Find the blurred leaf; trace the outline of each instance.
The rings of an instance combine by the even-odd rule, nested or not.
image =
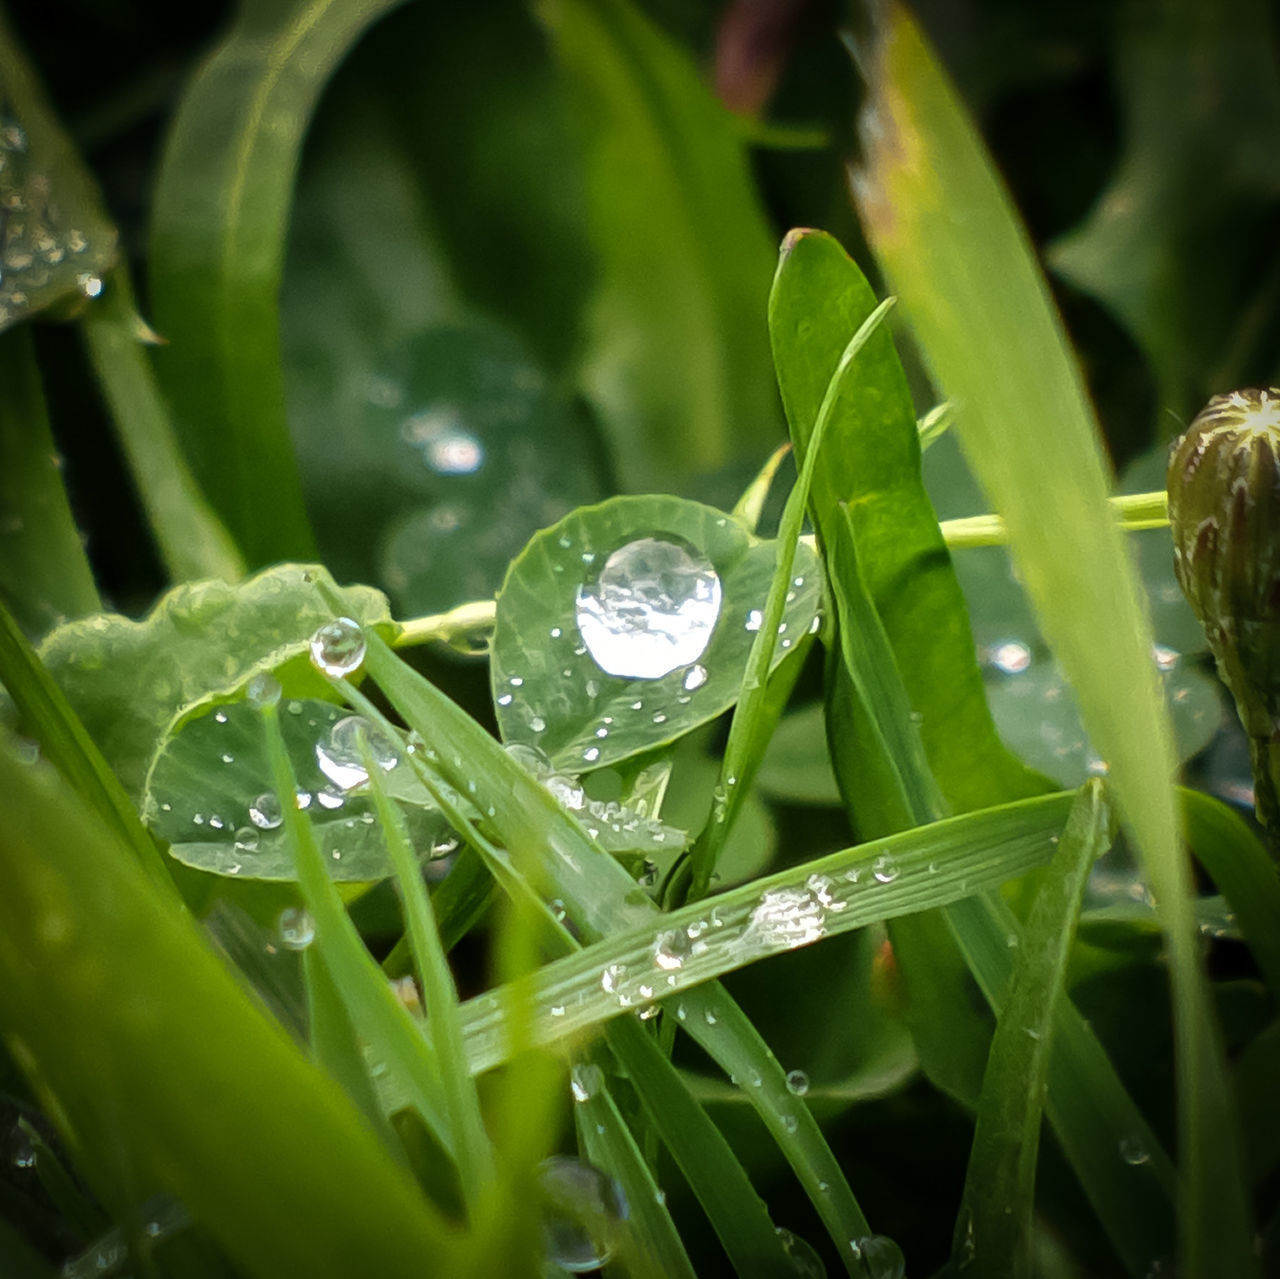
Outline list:
[[[1280,189],[1274,158],[1280,146],[1280,74],[1273,9],[1262,0],[1237,0],[1230,4],[1205,4],[1195,0],[1131,0],[1121,8],[1116,85],[1124,116],[1125,145],[1118,169],[1086,222],[1054,245],[1050,261],[1060,274],[1107,305],[1141,345],[1157,374],[1163,401],[1181,415],[1195,410],[1208,394],[1234,386],[1264,353],[1255,349],[1258,321],[1280,307],[1280,258],[1276,257],[1274,228]]]
[[[26,634],[37,637],[68,618],[95,612],[102,607],[61,477],[61,462],[52,437],[32,341],[26,330],[0,336],[0,382],[6,392],[0,400],[0,592]]]
[[[317,98],[333,70],[366,28],[399,0],[274,0],[242,6],[231,31],[193,78],[170,129],[153,203],[150,276],[156,326],[170,342],[157,356],[158,371],[198,477],[252,566],[311,553],[313,544],[286,424],[277,303],[298,156]]]
[[[819,703],[784,716],[773,735],[758,772],[757,785],[764,794],[781,802],[839,806],[841,800],[838,786],[832,767],[824,727],[824,709]]]
[[[149,761],[162,740],[188,714],[235,695],[259,671],[275,670],[288,697],[329,696],[328,683],[312,668],[306,648],[316,627],[334,618],[333,608],[319,592],[318,583],[333,583],[326,569],[318,566],[280,565],[235,586],[219,581],[192,583],[170,590],[140,623],[115,614],[101,614],[59,627],[43,643],[39,654],[89,733],[132,797],[141,796]],[[342,597],[344,610],[357,621],[388,625],[386,599],[368,587],[345,588]]]
[[[592,238],[599,259],[600,285],[590,311],[581,380],[609,440],[621,486],[633,491],[680,489],[694,475],[742,458],[756,465],[778,441],[776,410],[763,319],[772,242],[747,165],[747,151],[730,114],[716,101],[688,56],[626,0],[542,0],[537,9],[549,28],[588,152],[587,184]]]
[[[942,394],[957,403],[956,433],[1010,535],[1011,547],[1046,636],[1075,689],[1093,742],[1108,764],[1118,806],[1140,850],[1166,925],[1175,998],[1184,1185],[1181,1265],[1254,1273],[1236,1119],[1227,1089],[1223,1056],[1197,954],[1188,867],[1180,847],[1170,781],[1173,773],[1171,737],[1149,661],[1153,642],[1132,571],[1106,503],[1108,481],[1096,423],[1025,236],[972,125],[912,20],[896,3],[882,11],[866,61],[869,90],[861,121],[867,159],[854,184],[864,226],[911,319]]]
[[[267,1019],[185,916],[168,908],[122,848],[89,820],[66,785],[41,766],[20,766],[0,751],[7,817],[0,846],[5,892],[0,894],[0,1024],[76,1154],[79,1170],[117,1207],[134,1188],[164,1189],[177,1196],[247,1273],[265,1278],[303,1268],[310,1276],[349,1276],[369,1266],[380,1275],[418,1275],[424,1263],[465,1274],[458,1248],[403,1170],[386,1153],[336,1085],[309,1065],[279,1026]],[[254,1176],[246,1179],[241,1162],[225,1158],[228,1148],[253,1152]]]
[[[117,256],[117,233],[103,209],[92,180],[51,111],[38,82],[17,45],[6,20],[0,14],[0,268],[0,330],[69,296],[82,299],[96,297],[102,288],[102,278]]]
[[[776,544],[757,540],[735,520],[714,509],[671,497],[623,497],[578,511],[536,536],[512,566],[500,596],[492,649],[491,679],[503,738],[539,746],[558,765],[574,771],[605,765],[674,740],[736,702],[776,560]],[[805,637],[816,615],[822,585],[815,556],[802,545],[796,558],[793,595],[775,654],[774,669],[787,656],[794,637]],[[672,562],[651,560],[655,548]],[[602,654],[616,674],[598,664]],[[600,602],[584,610],[583,598]]]
[[[977,1112],[975,1132],[951,1258],[958,1271],[972,1265],[975,1278],[1026,1279],[1032,1272],[1032,1234],[1039,1141],[1056,1009],[1063,996],[1068,960],[1084,889],[1092,864],[1110,841],[1110,813],[1099,783],[1093,782],[1078,794],[1052,862],[1043,876],[1020,940],[1017,958],[991,1048]]]

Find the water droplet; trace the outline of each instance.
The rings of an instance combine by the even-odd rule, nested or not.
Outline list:
[[[1150,1161],[1150,1152],[1140,1136],[1130,1135],[1121,1140],[1119,1148],[1121,1156],[1125,1163],[1131,1166],[1142,1166]]]
[[[322,808],[332,811],[342,807],[345,801],[343,794],[332,786],[326,786],[317,792],[315,798]]]
[[[905,1279],[906,1263],[900,1247],[893,1239],[883,1235],[870,1235],[854,1241],[852,1247],[854,1255],[860,1262],[867,1279]]]
[[[789,1072],[786,1076],[786,1085],[789,1092],[798,1097],[803,1096],[809,1091],[810,1081],[806,1072],[797,1069]]]
[[[434,840],[430,850],[430,860],[437,860],[448,857],[457,851],[460,842],[457,836],[451,832]]]
[[[259,844],[259,831],[253,826],[246,826],[236,830],[234,839],[237,850],[250,851],[256,850]]]
[[[298,789],[295,793],[294,799],[295,807],[300,811],[304,811],[308,809],[312,802],[312,795],[308,792],[302,789]]]
[[[541,733],[545,731],[546,727],[546,723],[542,716],[536,715],[532,715],[529,720],[529,729],[535,733]]]
[[[439,475],[446,476],[473,474],[483,465],[485,452],[480,440],[466,428],[464,420],[456,407],[446,404],[413,415],[405,420],[400,429],[401,439],[421,452],[424,462]]]
[[[79,273],[76,277],[77,287],[84,297],[91,299],[99,297],[103,291],[104,283],[102,279],[94,273]]]
[[[687,691],[692,691],[704,685],[708,678],[708,673],[705,667],[700,664],[694,664],[687,672],[683,680],[683,686]]]
[[[28,1169],[35,1167],[37,1162],[37,1153],[33,1143],[20,1124],[15,1123],[10,1133],[6,1151],[8,1160],[15,1168]]]
[[[572,811],[580,811],[585,807],[586,799],[584,791],[572,778],[557,774],[546,778],[543,784],[562,806]]]
[[[215,722],[219,724],[226,724],[228,721],[228,717],[226,713],[221,710],[215,713],[214,718]]]
[[[661,933],[656,940],[653,952],[653,956],[656,966],[664,970],[673,971],[681,969],[691,953],[692,946],[687,931],[681,927]]]
[[[756,632],[761,629],[763,622],[763,614],[761,610],[757,609],[752,609],[748,614],[747,620],[745,624],[745,630],[749,632]]]
[[[999,641],[989,647],[988,660],[995,669],[1005,674],[1019,674],[1029,669],[1032,659],[1031,648],[1021,640],[1012,639]]]
[[[620,990],[621,984],[626,974],[626,966],[619,964],[610,964],[601,972],[601,988],[605,993],[617,995]]]
[[[1181,654],[1175,649],[1157,643],[1153,648],[1153,659],[1160,673],[1169,673],[1175,670],[1180,660]]]
[[[282,692],[280,682],[271,672],[263,671],[253,676],[247,685],[246,694],[248,700],[253,704],[261,707],[278,705]]]
[[[570,1073],[571,1092],[575,1103],[585,1103],[597,1095],[602,1085],[602,1074],[599,1067],[592,1063],[581,1063],[573,1066]]]
[[[791,1272],[799,1279],[826,1279],[826,1270],[817,1252],[809,1242],[785,1229],[778,1226],[776,1232],[791,1266]]]
[[[375,764],[384,772],[390,772],[400,761],[399,746],[381,728],[361,716],[350,715],[334,724],[326,739],[315,746],[317,764],[326,777],[341,790],[348,791],[368,782],[368,774],[364,766],[361,742],[362,737]]]
[[[575,619],[585,645],[598,666],[608,674],[629,679],[657,679],[696,661],[706,649],[721,609],[721,581],[711,564],[694,550],[668,540],[641,537],[610,554],[595,582],[578,588]]]
[[[264,792],[253,801],[249,809],[249,817],[253,825],[263,830],[270,830],[279,827],[282,821],[282,812],[276,795],[272,792]]]
[[[878,882],[886,884],[896,879],[899,873],[898,867],[892,855],[885,853],[876,857],[872,864],[872,871],[875,878]]]
[[[622,1222],[628,1214],[625,1198],[618,1183],[590,1165],[573,1158],[555,1156],[542,1162],[538,1170],[538,1182],[542,1206],[542,1232],[546,1254],[550,1262],[571,1273],[580,1273],[597,1269],[609,1260],[615,1248]]]
[[[583,759],[588,762],[594,762],[600,758],[600,748],[593,746],[583,751]]]
[[[335,678],[345,677],[359,668],[366,654],[366,644],[360,625],[350,618],[342,617],[324,624],[317,629],[310,640],[310,653],[313,664],[324,673]]]
[[[283,945],[290,950],[305,950],[315,938],[315,926],[311,914],[302,907],[292,906],[282,911],[277,920],[277,932]]]
[[[496,698],[498,706],[506,706],[511,705],[514,699],[512,693],[506,693]]]

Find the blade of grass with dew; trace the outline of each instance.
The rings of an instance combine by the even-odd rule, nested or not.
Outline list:
[[[705,896],[725,839],[729,835],[750,778],[763,755],[777,716],[770,722],[763,717],[769,672],[791,580],[795,553],[824,436],[861,353],[895,303],[891,297],[879,304],[857,329],[844,350],[829,381],[806,448],[797,481],[786,501],[777,539],[777,561],[763,611],[763,619],[752,645],[742,682],[742,693],[734,711],[723,758],[720,783],[725,803],[714,808],[708,827],[692,851],[691,897]]]
[[[35,737],[47,759],[57,768],[83,800],[109,826],[133,853],[157,888],[171,897],[175,891],[163,858],[117,778],[6,607],[0,601],[0,679],[22,717],[21,727]]]
[[[1043,877],[1021,937],[1018,954],[988,1060],[953,1248],[952,1265],[958,1270],[972,1266],[973,1279],[1031,1279],[1035,1184],[1043,1106],[1054,1025],[1054,1008],[1063,995],[1067,964],[1086,882],[1095,860],[1110,844],[1110,813],[1100,783],[1093,781],[1081,789],[1069,815],[1057,852]]]
[[[1065,998],[1054,1011],[1054,1053],[1050,1061],[1047,1112],[1065,1151],[1105,1229],[1128,1264],[1140,1271],[1166,1250],[1173,1222],[1170,1198],[1176,1189],[1170,1164],[1097,1041],[1092,1038],[1073,1004]],[[1012,966],[1007,938],[1018,936],[1018,921],[997,894],[982,891],[946,906],[943,918],[960,953],[935,926],[938,917],[907,921],[909,929],[890,923],[893,945],[918,961],[917,970],[931,986],[931,1010],[941,1018],[946,1035],[962,1040],[963,1050],[983,1061],[987,1056],[986,1031],[968,1009],[967,988],[957,986],[952,956],[963,960],[997,1015]],[[852,529],[836,525],[837,538],[831,549],[832,576],[845,612],[860,621],[856,627],[841,627],[842,657],[853,668],[872,661],[873,670],[849,675],[847,683],[854,691],[891,682],[897,673],[892,652],[883,650],[883,630],[874,625],[875,608],[857,571]],[[902,753],[880,766],[885,775],[902,787],[895,802],[896,812],[908,823],[928,819],[932,778],[912,776],[923,766],[911,740],[911,723],[903,722],[893,734],[874,724],[866,739],[869,744],[898,742]],[[1143,1178],[1123,1177],[1117,1134],[1138,1134],[1151,1154]],[[878,698],[878,714],[902,714],[903,693]],[[873,814],[876,820],[893,819],[895,810],[882,804]],[[863,705],[859,718],[869,718]]]
[[[94,1170],[111,1177],[123,1161],[149,1184],[176,1195],[246,1273],[263,1278],[289,1273],[336,1279],[365,1272],[408,1279],[430,1264],[449,1274],[467,1274],[466,1254],[334,1082],[307,1062],[287,1034],[264,1013],[190,920],[164,902],[113,832],[92,817],[66,783],[44,764],[20,765],[0,749],[0,787],[7,799],[0,843],[0,1031],[79,1154],[77,1169],[109,1203],[115,1193]],[[243,1161],[226,1159],[227,1149],[252,1152],[253,1177],[245,1177]]]
[[[350,920],[318,848],[308,817],[294,803],[297,787],[274,705],[261,707],[272,780],[295,858],[299,891],[314,922],[315,938],[311,943],[326,966],[352,1020],[374,1059],[382,1063],[401,1080],[407,1100],[445,1151],[452,1155],[453,1147],[447,1122],[436,1054],[396,996]]]
[[[626,1196],[628,1207],[628,1230],[631,1246],[620,1260],[637,1279],[696,1279],[693,1268],[666,1204],[666,1199],[597,1067],[585,1062],[575,1067],[574,1115],[579,1144],[591,1164],[615,1178]],[[595,1072],[595,1079],[581,1072]]]
[[[166,141],[152,209],[150,280],[155,323],[170,343],[157,353],[156,367],[198,479],[251,565],[311,556],[314,547],[286,422],[277,302],[296,171],[304,137],[318,97],[336,66],[373,22],[396,6],[398,0],[295,0],[283,4],[243,6],[230,32],[188,85]]]
[[[173,582],[216,577],[234,583],[246,574],[246,566],[232,539],[199,488],[180,449],[144,343],[147,330],[136,311],[131,281],[124,267],[117,267],[106,279],[103,297],[87,309],[80,321],[81,334],[107,405],[165,570]]]
[[[1280,881],[1276,876],[1275,864],[1263,843],[1239,814],[1207,794],[1184,788],[1180,793],[1189,841],[1195,855],[1232,908],[1244,938],[1274,998],[1280,1001]]]
[[[0,403],[0,508],[4,520],[0,561],[0,597],[14,612],[26,633],[39,636],[60,622],[99,611],[101,605],[87,557],[69,504],[50,427],[30,330],[25,326],[0,335],[0,375],[6,392]]]
[[[601,853],[582,828],[533,777],[524,771],[480,726],[407,666],[374,634],[369,634],[365,667],[402,717],[431,743],[449,783],[465,790],[488,817],[512,855],[509,871],[499,857],[494,863],[495,872],[520,877],[521,862],[532,867],[535,877],[565,902],[569,915],[582,934],[593,939],[661,915],[615,860]],[[799,1170],[805,1186],[817,1187],[823,1179],[835,1185],[842,1175],[815,1122],[806,1114],[802,1120],[803,1141],[787,1130],[776,1135],[785,1156]],[[761,1076],[778,1069],[762,1039],[746,1021],[739,1023],[740,1052],[754,1061]],[[817,1205],[831,1220],[847,1201],[836,1193]],[[647,958],[651,973],[663,971],[651,952]],[[770,1123],[763,1100],[753,1094],[752,1101]],[[356,704],[377,717],[377,711],[362,698]],[[697,1039],[703,1027],[691,1023],[689,1031]],[[708,1040],[707,1048],[715,1055],[719,1041]],[[671,1065],[659,1052],[658,1058],[669,1071]],[[728,1002],[728,995],[717,991],[717,997]]]
[[[473,1206],[494,1182],[493,1154],[483,1121],[478,1093],[468,1067],[465,1045],[458,1015],[458,996],[419,863],[410,845],[403,813],[391,800],[365,738],[362,742],[362,756],[380,823],[388,845],[433,1046],[464,1196]]]
[[[1238,1121],[1230,1095],[1222,1047],[1200,963],[1190,898],[1191,886],[1170,782],[1174,769],[1170,732],[1151,658],[1152,636],[1133,571],[1106,505],[1108,484],[1097,425],[1032,250],[975,129],[917,27],[900,3],[882,6],[865,60],[868,92],[861,117],[866,159],[853,184],[867,237],[898,292],[941,392],[957,404],[956,429],[978,479],[1008,527],[1012,551],[1043,632],[1074,689],[1091,739],[1108,766],[1118,808],[1147,870],[1167,939],[1172,986],[1182,1161],[1181,1264],[1191,1273],[1256,1274]]]

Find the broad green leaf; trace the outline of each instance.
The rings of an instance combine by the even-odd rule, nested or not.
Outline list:
[[[170,845],[171,854],[186,865],[216,874],[255,880],[295,880],[294,857],[278,805],[261,805],[270,769],[258,709],[251,701],[228,702],[190,719],[164,741],[148,774],[142,814],[151,830]],[[355,752],[350,712],[330,702],[291,698],[282,703],[281,729],[300,791],[298,803],[310,813],[315,833],[335,881],[370,884],[391,874],[386,837]],[[407,811],[417,845],[430,857],[434,846],[455,847],[449,827],[437,810],[427,807],[426,792],[409,781],[402,754],[389,753],[387,780],[401,782],[396,791],[410,802]],[[322,752],[333,759],[326,772]],[[403,743],[397,741],[390,750],[403,752]]]
[[[1258,286],[1259,266],[1272,243],[1280,186],[1272,158],[1280,144],[1280,62],[1277,58],[1274,9],[1261,0],[1238,0],[1230,5],[1201,4],[1196,0],[1163,0],[1157,6],[1130,2],[1119,7],[1116,79],[1125,138],[1117,170],[1086,221],[1055,244],[1049,261],[1071,284],[1094,295],[1130,330],[1155,370],[1163,402],[1179,414],[1193,413],[1207,396],[1259,375],[1271,357],[1250,329],[1261,322],[1240,312],[1241,301],[1275,318],[1275,292]]]
[[[867,587],[892,640],[912,708],[922,717],[919,729],[929,762],[948,801],[962,811],[1045,790],[1045,786],[1002,747],[988,715],[962,595],[921,477],[920,446],[911,396],[887,329],[871,337],[835,407],[824,454],[814,478],[811,506],[819,535],[829,546],[842,519],[837,504],[847,503]],[[811,232],[792,232],[784,243],[770,302],[770,328],[779,383],[798,456],[803,458],[827,385],[848,340],[875,308],[877,299],[858,268],[831,236]],[[952,748],[957,737],[966,741],[965,751]]]
[[[1080,792],[1070,814],[1057,852],[1042,879],[1018,947],[1018,955],[993,1040],[977,1111],[976,1127],[951,1259],[958,1270],[972,1265],[975,1278],[1025,1279],[1031,1272],[1034,1196],[1042,1113],[1053,1034],[1055,1006],[1063,996],[1068,959],[1085,884],[1094,861],[1110,841],[1110,813],[1096,781]]]
[[[165,737],[185,718],[216,702],[238,696],[254,673],[275,669],[287,696],[328,695],[328,686],[312,667],[305,653],[312,633],[336,614],[318,591],[319,583],[332,581],[324,567],[282,564],[235,586],[217,580],[174,587],[140,623],[115,614],[102,614],[58,627],[43,643],[39,654],[89,733],[131,796],[141,796],[149,762]],[[343,592],[343,610],[358,621],[390,625],[385,598],[368,587],[350,587]]]
[[[102,606],[63,484],[30,333],[19,331],[0,336],[0,378],[6,391],[0,403],[0,594],[26,633],[38,637],[69,618],[95,612]]]
[[[753,537],[733,518],[706,506],[668,497],[624,497],[577,511],[538,535],[512,565],[500,596],[492,649],[491,678],[502,737],[538,746],[556,765],[574,771],[603,766],[672,741],[723,712],[736,701],[775,564],[776,546]],[[774,668],[815,621],[822,583],[814,554],[801,545],[795,561],[793,587],[775,653]],[[680,570],[665,580],[651,579],[646,555],[655,541],[678,549]],[[683,603],[685,610],[673,623],[662,610]],[[583,598],[600,600],[601,607],[584,612]],[[602,652],[616,673],[602,668],[596,657]],[[701,601],[693,598],[694,579],[700,579]]]
[[[462,1275],[467,1267],[455,1239],[334,1083],[306,1062],[286,1033],[272,1022],[212,951],[192,922],[162,901],[122,846],[90,820],[69,788],[44,767],[17,765],[0,752],[7,817],[0,844],[5,890],[0,896],[0,1028],[76,1152],[78,1169],[110,1204],[126,1205],[131,1185],[144,1194],[162,1189],[176,1195],[246,1273],[264,1278],[302,1267],[310,1276],[348,1276],[370,1267],[379,1275],[419,1275],[425,1263]],[[253,1153],[254,1177],[225,1157],[228,1147]]]
[[[1170,779],[1173,773],[1171,737],[1150,661],[1152,638],[1132,569],[1106,502],[1108,481],[1096,423],[1029,246],[972,125],[912,20],[896,3],[882,12],[866,62],[869,91],[862,118],[867,155],[854,184],[865,230],[909,316],[941,392],[958,407],[955,429],[993,506],[1006,522],[1013,554],[1046,637],[1075,690],[1094,746],[1107,761],[1118,807],[1142,855],[1166,925],[1175,998],[1183,1165],[1183,1265],[1192,1271],[1213,1267],[1250,1275],[1254,1270],[1237,1132],[1223,1061],[1196,950],[1189,870],[1180,846]]]
[[[0,286],[0,330],[67,298],[95,298],[103,288],[102,278],[117,255],[117,231],[105,214],[94,184],[56,119],[6,20],[0,17],[0,85],[4,86],[0,118],[0,206],[6,214],[0,221],[0,246],[4,268]]]
[[[312,541],[286,423],[277,302],[296,170],[303,138],[323,85],[360,35],[398,0],[279,0],[242,7],[230,32],[190,82],[168,135],[152,210],[150,280],[156,326],[169,342],[156,359],[161,381],[198,478],[252,566],[312,553]]]
[[[549,31],[587,148],[587,189],[592,243],[598,258],[599,282],[587,319],[588,342],[580,378],[607,435],[620,483],[631,492],[680,488],[695,474],[741,459],[755,466],[777,441],[777,417],[762,322],[772,242],[748,168],[746,149],[727,110],[716,101],[690,57],[626,0],[543,0],[537,8]]]

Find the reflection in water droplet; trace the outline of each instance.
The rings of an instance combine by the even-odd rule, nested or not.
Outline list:
[[[345,677],[359,668],[365,657],[366,645],[361,628],[358,623],[344,616],[324,624],[317,629],[310,640],[310,653],[313,664],[324,673],[335,678]]]
[[[571,1273],[580,1273],[597,1269],[608,1261],[614,1251],[622,1222],[629,1215],[625,1199],[618,1183],[590,1165],[573,1158],[555,1156],[542,1162],[537,1173],[542,1207],[542,1233],[548,1261]]]
[[[806,1072],[797,1069],[789,1072],[786,1077],[786,1085],[789,1092],[796,1096],[803,1096],[809,1091],[810,1081]]]
[[[314,922],[310,913],[301,907],[293,906],[282,911],[277,920],[277,931],[283,945],[290,950],[304,950],[311,944],[315,936]]]
[[[854,1241],[852,1247],[854,1255],[860,1262],[867,1279],[905,1279],[906,1263],[900,1247],[893,1239],[882,1235],[870,1235]]]
[[[346,791],[367,783],[368,774],[364,766],[361,742],[362,737],[375,764],[384,772],[390,772],[400,761],[399,747],[379,727],[360,716],[350,715],[334,724],[326,740],[316,743],[315,754],[319,769],[340,789]]]
[[[576,621],[587,650],[600,668],[610,675],[634,679],[657,679],[696,661],[707,648],[721,608],[721,580],[710,563],[691,549],[667,540],[643,538],[624,545],[609,556],[596,580],[579,588],[576,601]]]
[[[263,830],[275,829],[281,825],[282,815],[280,806],[275,794],[271,792],[264,792],[253,801],[249,809],[249,817],[253,825]]]

